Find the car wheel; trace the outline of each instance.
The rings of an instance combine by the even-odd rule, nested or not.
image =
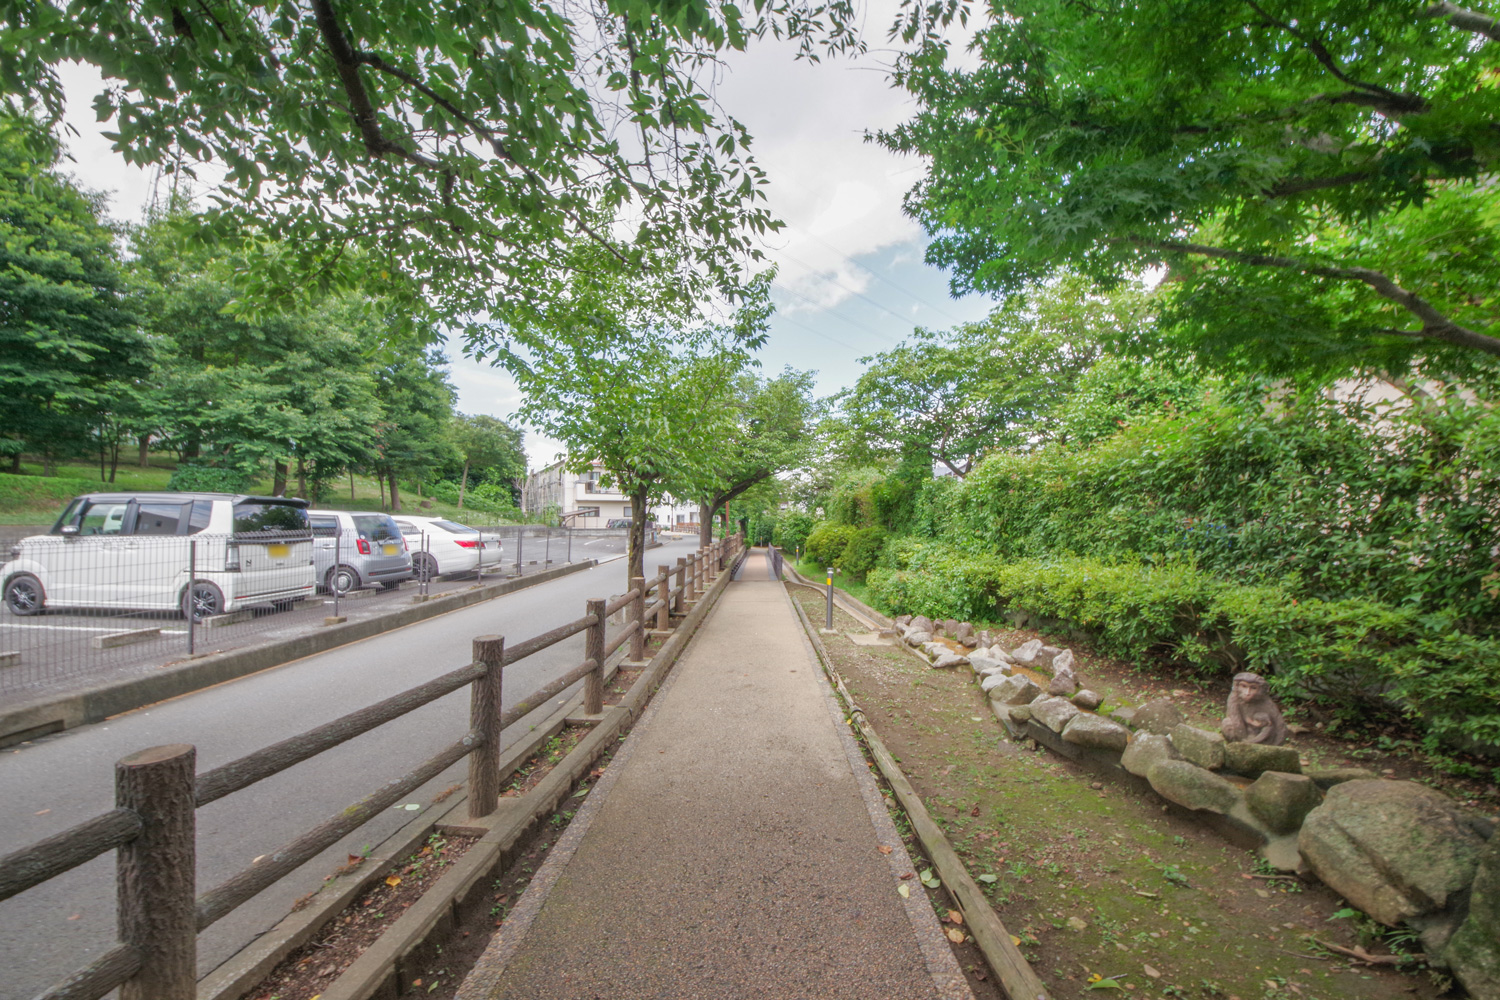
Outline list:
[[[29,616],[38,614],[45,608],[45,592],[40,582],[35,576],[28,574],[19,574],[6,584],[4,592],[4,603],[14,615]]]
[[[183,616],[195,622],[200,622],[207,618],[224,613],[225,601],[221,591],[216,585],[205,581],[195,581],[184,593],[182,604]]]
[[[426,553],[419,553],[413,556],[413,567],[414,577],[420,581],[427,581],[437,577],[439,572],[438,564],[435,558]]]
[[[342,596],[359,587],[360,583],[358,572],[351,567],[343,565],[339,565],[330,570],[326,579],[326,586],[329,591]]]

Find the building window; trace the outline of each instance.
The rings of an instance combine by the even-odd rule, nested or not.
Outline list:
[[[625,505],[621,516],[625,518],[631,518],[632,514],[631,505]]]

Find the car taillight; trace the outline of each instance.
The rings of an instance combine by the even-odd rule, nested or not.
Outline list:
[[[481,543],[473,540],[455,540],[456,544],[467,549],[468,548],[482,547]]]
[[[403,546],[405,551],[409,552],[410,550],[409,542],[403,535]]]
[[[226,552],[226,558],[224,569],[227,572],[235,572],[240,570],[239,550],[237,545],[228,545]]]
[[[367,555],[371,554],[371,547],[369,541],[364,538],[359,538],[357,541],[357,550],[359,554]]]

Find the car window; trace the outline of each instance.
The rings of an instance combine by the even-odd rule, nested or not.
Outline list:
[[[137,535],[177,535],[189,505],[180,503],[142,502],[138,507],[133,533]]]
[[[474,528],[444,519],[438,519],[431,522],[433,526],[452,533],[469,534],[478,530]]]
[[[196,500],[192,503],[189,518],[189,533],[194,534],[202,531],[210,526],[213,506],[213,500]]]
[[[337,519],[330,517],[311,517],[310,521],[313,534],[318,537],[335,537],[338,533]]]
[[[80,513],[87,502],[81,498],[75,498],[68,505],[55,523],[50,534],[60,534],[62,526],[76,524]]]
[[[401,540],[401,535],[394,522],[389,516],[381,515],[354,515],[353,519],[356,532],[360,538],[376,542]]]
[[[261,532],[286,532],[290,531],[305,532],[309,526],[305,508],[293,504],[251,501],[235,504],[233,529],[236,534]]]
[[[396,519],[395,523],[403,535],[407,535],[420,534],[422,529],[418,526],[406,521]]]
[[[79,535],[109,535],[121,533],[129,503],[95,503],[88,506],[84,513],[80,526]]]

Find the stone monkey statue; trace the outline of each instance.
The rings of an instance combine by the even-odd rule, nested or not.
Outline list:
[[[1266,681],[1257,673],[1243,672],[1234,675],[1231,693],[1227,701],[1226,716],[1221,723],[1220,729],[1225,739],[1232,742],[1246,742],[1276,746],[1283,745],[1287,736],[1287,727],[1280,711],[1268,694]]]

